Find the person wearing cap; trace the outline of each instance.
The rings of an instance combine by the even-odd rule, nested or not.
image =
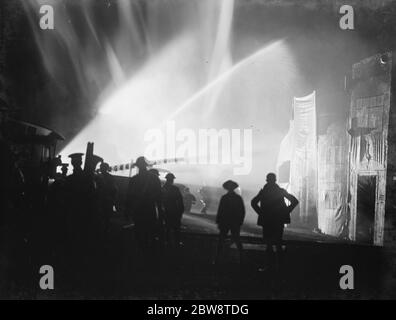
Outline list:
[[[94,238],[93,234],[94,232],[94,218],[96,214],[95,207],[95,194],[96,190],[94,181],[82,168],[82,159],[83,153],[74,153],[69,155],[73,169],[72,174],[67,176],[65,181],[67,214],[67,230],[70,243],[69,243],[72,255],[72,261],[76,263],[81,259],[86,256],[93,246]]]
[[[62,163],[61,166],[61,175],[64,179],[66,177],[68,172],[68,168],[69,164],[65,163]]]
[[[262,272],[270,266],[272,252],[278,253],[275,257],[279,260],[282,248],[282,241],[284,229],[284,224],[290,223],[290,214],[294,208],[298,205],[298,200],[284,189],[280,188],[276,181],[276,175],[273,173],[269,173],[266,177],[267,182],[259,192],[251,201],[252,207],[258,215],[257,225],[262,226],[263,240],[266,245],[267,265],[263,268],[259,268]],[[291,203],[286,205],[285,198]]]
[[[154,242],[155,232],[158,217],[161,213],[161,185],[159,177],[149,172],[147,168],[149,164],[145,157],[139,157],[134,164],[138,169],[138,173],[131,178],[128,186],[126,208],[128,215],[132,217],[135,227],[135,234],[138,247],[145,253],[147,253],[147,249],[151,248]]]
[[[184,210],[183,198],[181,193],[178,187],[174,185],[175,175],[172,173],[168,173],[165,177],[166,181],[162,189],[162,201],[164,212],[165,225],[166,239],[168,243],[172,245],[172,237],[175,246],[178,247],[180,244],[180,235],[181,221]]]
[[[83,161],[82,160],[83,153],[74,153],[69,155],[73,169],[72,174],[66,177],[66,184],[68,191],[69,195],[72,199],[73,203],[69,203],[69,205],[81,206],[81,204],[85,202],[87,196],[87,192],[89,189],[87,176],[84,173],[82,166]]]
[[[109,172],[110,167],[108,163],[104,162],[101,162],[100,167],[100,172],[96,178],[97,182],[97,188],[99,204],[99,208],[101,212],[101,218],[103,219],[105,231],[107,233],[109,229],[110,225],[110,220],[114,212],[114,208],[116,204],[117,188],[115,183],[114,178]]]
[[[223,188],[228,192],[220,198],[216,219],[217,224],[220,232],[215,263],[218,263],[226,238],[230,232],[232,239],[236,245],[239,253],[239,261],[241,264],[243,247],[240,238],[240,229],[243,224],[245,216],[245,206],[242,197],[234,191],[239,187],[237,183],[231,180],[229,180],[223,183]]]
[[[82,172],[82,156],[85,154],[81,153],[73,153],[68,156],[71,160],[71,164],[73,168],[73,174],[78,174]]]
[[[164,227],[165,229],[165,223],[163,215],[161,211],[158,211],[157,219],[156,232],[156,240],[158,239],[161,245],[164,244],[165,236],[165,232]],[[160,176],[159,170],[155,168],[150,168],[152,169],[148,170],[150,174],[152,174],[159,178]],[[161,180],[161,187],[163,183]]]

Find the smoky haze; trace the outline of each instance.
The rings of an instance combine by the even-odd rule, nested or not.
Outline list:
[[[293,97],[305,96],[315,90],[317,95],[318,129],[320,133],[325,132],[329,123],[344,120],[348,105],[343,89],[345,76],[350,70],[352,64],[362,58],[393,47],[390,39],[377,37],[383,28],[393,28],[388,19],[396,11],[385,2],[374,8],[374,4],[354,5],[356,18],[354,31],[340,30],[338,7],[326,1],[305,2],[297,6],[289,1],[266,2],[254,1],[71,1],[52,1],[55,11],[55,30],[43,31],[38,26],[40,0],[22,1],[24,11],[16,19],[20,24],[11,45],[25,50],[9,50],[9,73],[20,85],[14,88],[22,117],[51,127],[67,136],[61,154],[85,150],[86,141],[95,141],[95,151],[112,164],[127,162],[145,151],[144,133],[150,128],[164,128],[164,121],[175,121],[177,128],[251,129],[253,133],[253,161],[250,175],[236,177],[247,190],[254,190],[262,184],[266,173],[274,170],[280,141],[288,130]],[[230,174],[228,169],[202,167],[195,182],[218,184]],[[370,27],[364,22],[370,19]],[[216,179],[211,178],[215,171]]]

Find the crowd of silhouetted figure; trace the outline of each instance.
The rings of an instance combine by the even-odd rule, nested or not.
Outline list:
[[[94,167],[87,171],[83,168],[82,153],[70,154],[72,173],[68,174],[69,166],[56,158],[55,169],[60,167],[61,173],[57,173],[51,178],[36,184],[27,185],[23,172],[18,168],[18,160],[13,157],[6,145],[1,145],[1,219],[1,244],[2,256],[7,258],[5,274],[11,278],[18,278],[17,264],[28,266],[32,259],[38,264],[54,264],[70,276],[70,281],[78,282],[99,268],[101,252],[106,246],[112,229],[119,230],[111,223],[119,204],[117,185],[107,163],[95,156]],[[124,207],[125,217],[133,221],[134,247],[139,257],[146,255],[158,247],[174,251],[190,249],[182,243],[181,230],[183,213],[189,213],[197,200],[187,187],[182,190],[175,184],[175,174],[166,173],[165,183],[161,183],[158,170],[150,168],[148,161],[143,157],[139,157],[134,164],[139,172],[129,179]],[[284,225],[290,222],[290,213],[298,203],[296,198],[277,185],[275,174],[269,173],[264,186],[251,201],[251,206],[258,215],[257,224],[262,227],[263,237],[267,253],[281,251]],[[243,198],[236,191],[239,186],[235,181],[229,180],[222,185],[226,192],[221,198],[217,209],[216,222],[219,232],[217,248],[212,260],[215,265],[220,261],[224,250],[226,239],[230,235],[238,250],[240,264],[244,264],[244,253],[240,233],[245,217],[245,206]],[[201,213],[207,214],[208,203],[204,203]]]

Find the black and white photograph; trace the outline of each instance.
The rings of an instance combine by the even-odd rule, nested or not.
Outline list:
[[[396,0],[0,0],[0,300],[145,300],[145,306],[137,307],[146,318],[238,315],[245,318],[253,314],[253,302],[272,300],[396,300]]]

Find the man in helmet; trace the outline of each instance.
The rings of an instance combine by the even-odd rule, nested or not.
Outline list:
[[[105,162],[100,163],[100,173],[97,177],[97,187],[99,204],[99,208],[101,212],[101,218],[103,219],[105,232],[108,233],[110,225],[110,220],[113,214],[116,203],[117,189],[113,176],[109,172],[110,166]]]
[[[166,181],[162,189],[162,201],[164,212],[165,225],[166,237],[168,243],[172,245],[172,237],[175,246],[178,247],[180,244],[180,235],[181,221],[184,210],[183,199],[182,195],[178,187],[174,185],[175,175],[169,172],[165,177]]]
[[[72,234],[75,247],[82,247],[79,243],[92,244],[95,237],[94,233],[98,232],[97,205],[97,191],[96,184],[91,173],[82,169],[82,159],[83,153],[74,153],[69,155],[73,169],[72,174],[67,176],[65,182],[65,186],[68,211],[69,229]],[[94,156],[99,159],[102,159],[100,157]]]
[[[139,157],[134,164],[138,169],[138,173],[131,178],[128,187],[126,209],[133,220],[135,225],[135,232],[138,248],[144,251],[152,246],[154,238],[158,215],[161,213],[161,185],[159,177],[147,171],[148,163],[145,157]]]

